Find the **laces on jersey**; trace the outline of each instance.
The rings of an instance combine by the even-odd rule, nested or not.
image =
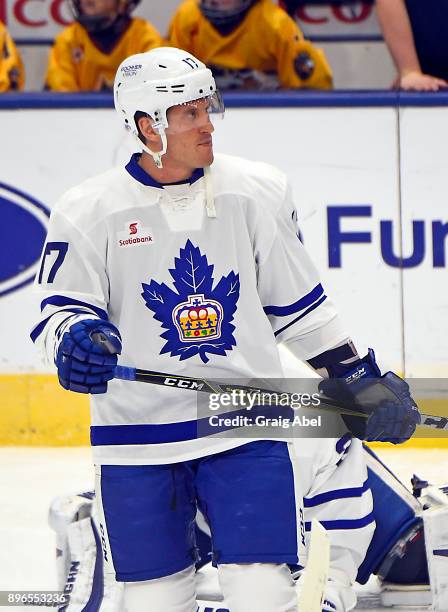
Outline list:
[[[165,187],[163,195],[161,196],[163,205],[168,206],[175,211],[190,210],[198,200],[198,199],[203,202],[205,197],[205,204],[207,216],[209,218],[216,218],[217,216],[214,200],[213,188],[211,174],[209,168],[204,168],[204,181],[205,195],[203,190],[198,191],[192,195],[191,193],[177,193],[170,191]]]
[[[210,218],[217,218],[216,210],[214,202],[214,198],[212,180],[209,166],[204,169],[204,175],[206,194],[206,206],[207,216]]]

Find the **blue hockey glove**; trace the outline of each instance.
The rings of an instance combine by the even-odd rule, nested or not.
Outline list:
[[[64,334],[59,345],[55,362],[58,372],[59,382],[65,389],[81,393],[89,393],[94,394],[105,393],[107,389],[107,382],[114,377],[114,370],[117,363],[117,354],[121,353],[121,339],[118,329],[111,323],[98,319],[86,319],[73,324]],[[101,343],[91,338],[98,333],[106,341]]]
[[[343,420],[352,433],[358,438],[369,441],[382,441],[397,444],[403,443],[412,436],[421,419],[417,406],[410,394],[408,384],[402,379],[390,371],[382,376],[376,362],[373,349],[369,349],[368,355],[352,369],[343,373],[340,378],[324,380],[319,385],[320,392],[347,405],[347,408],[362,412],[370,416],[366,419],[354,416],[342,415]]]

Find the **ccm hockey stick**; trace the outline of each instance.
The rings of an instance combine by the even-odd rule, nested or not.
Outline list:
[[[234,390],[243,390],[249,394],[258,392],[271,393],[278,393],[279,391],[240,385],[225,384],[201,378],[188,377],[124,366],[116,366],[114,378],[124,380],[142,382],[157,385],[208,393],[228,393]],[[345,414],[367,418],[368,414],[353,411],[335,400],[320,396],[319,405],[308,407],[319,409],[338,414]],[[428,428],[448,431],[448,417],[421,413],[421,426]],[[96,343],[101,345],[109,352],[115,352],[106,335],[101,332],[92,333],[92,340]]]
[[[306,566],[302,576],[299,581],[301,588],[298,599],[299,606],[298,608],[299,612],[321,612],[324,593],[329,571],[330,563],[330,543],[328,535],[325,529],[317,519],[312,519],[311,534]]]
[[[161,372],[146,370],[124,366],[116,366],[114,378],[122,380],[141,382],[168,387],[212,394],[228,394],[234,391],[242,392],[249,395],[257,393],[264,394],[278,394],[282,391],[251,386],[224,383],[207,379],[174,375]],[[307,408],[323,409],[327,412],[332,412],[336,414],[344,414],[368,418],[365,413],[353,411],[322,396],[319,396],[319,404],[312,406],[303,406]]]
[[[157,385],[200,392],[210,393],[229,393],[234,390],[241,390],[248,393],[278,393],[280,392],[272,389],[262,389],[255,387],[241,385],[227,384],[207,379],[181,376],[166,373],[123,366],[117,366],[115,372],[115,378],[123,380],[142,382]],[[345,414],[367,418],[367,414],[351,410],[335,400],[320,395],[319,401],[319,405],[306,407],[308,408],[321,409],[325,411],[340,414]],[[421,426],[428,428],[448,431],[448,417],[434,415],[430,415],[421,413]]]

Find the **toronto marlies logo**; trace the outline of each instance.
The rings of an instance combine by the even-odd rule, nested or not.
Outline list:
[[[198,354],[204,363],[209,361],[208,353],[225,356],[236,344],[233,334],[235,327],[231,322],[236,311],[240,288],[239,275],[232,271],[221,279],[213,289],[213,265],[209,265],[206,256],[188,240],[184,248],[180,250],[180,257],[175,258],[175,268],[170,270],[176,292],[171,289],[164,283],[160,284],[153,280],[148,284],[143,284],[143,297],[148,308],[154,312],[154,318],[159,321],[166,330],[161,336],[166,342],[162,349],[161,354],[169,352],[171,356],[179,356],[182,361]]]

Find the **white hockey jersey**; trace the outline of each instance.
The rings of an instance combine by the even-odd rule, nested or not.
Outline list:
[[[311,358],[347,338],[332,304],[324,292],[317,273],[297,235],[295,208],[285,175],[269,165],[226,156],[217,156],[209,174],[197,169],[188,183],[161,186],[138,166],[138,155],[134,155],[126,167],[113,169],[68,191],[54,207],[36,286],[41,303],[42,317],[31,334],[50,364],[54,362],[55,330],[68,313],[111,320],[118,327],[124,342],[119,364],[186,376],[221,379],[283,377],[276,343],[293,343],[303,359]],[[113,379],[106,394],[91,396],[92,416],[91,438],[95,463],[112,464],[142,464],[178,462],[232,448],[249,441],[240,438],[200,437],[191,434],[197,415],[197,400],[194,392]],[[212,189],[216,218],[206,215],[206,191]]]

